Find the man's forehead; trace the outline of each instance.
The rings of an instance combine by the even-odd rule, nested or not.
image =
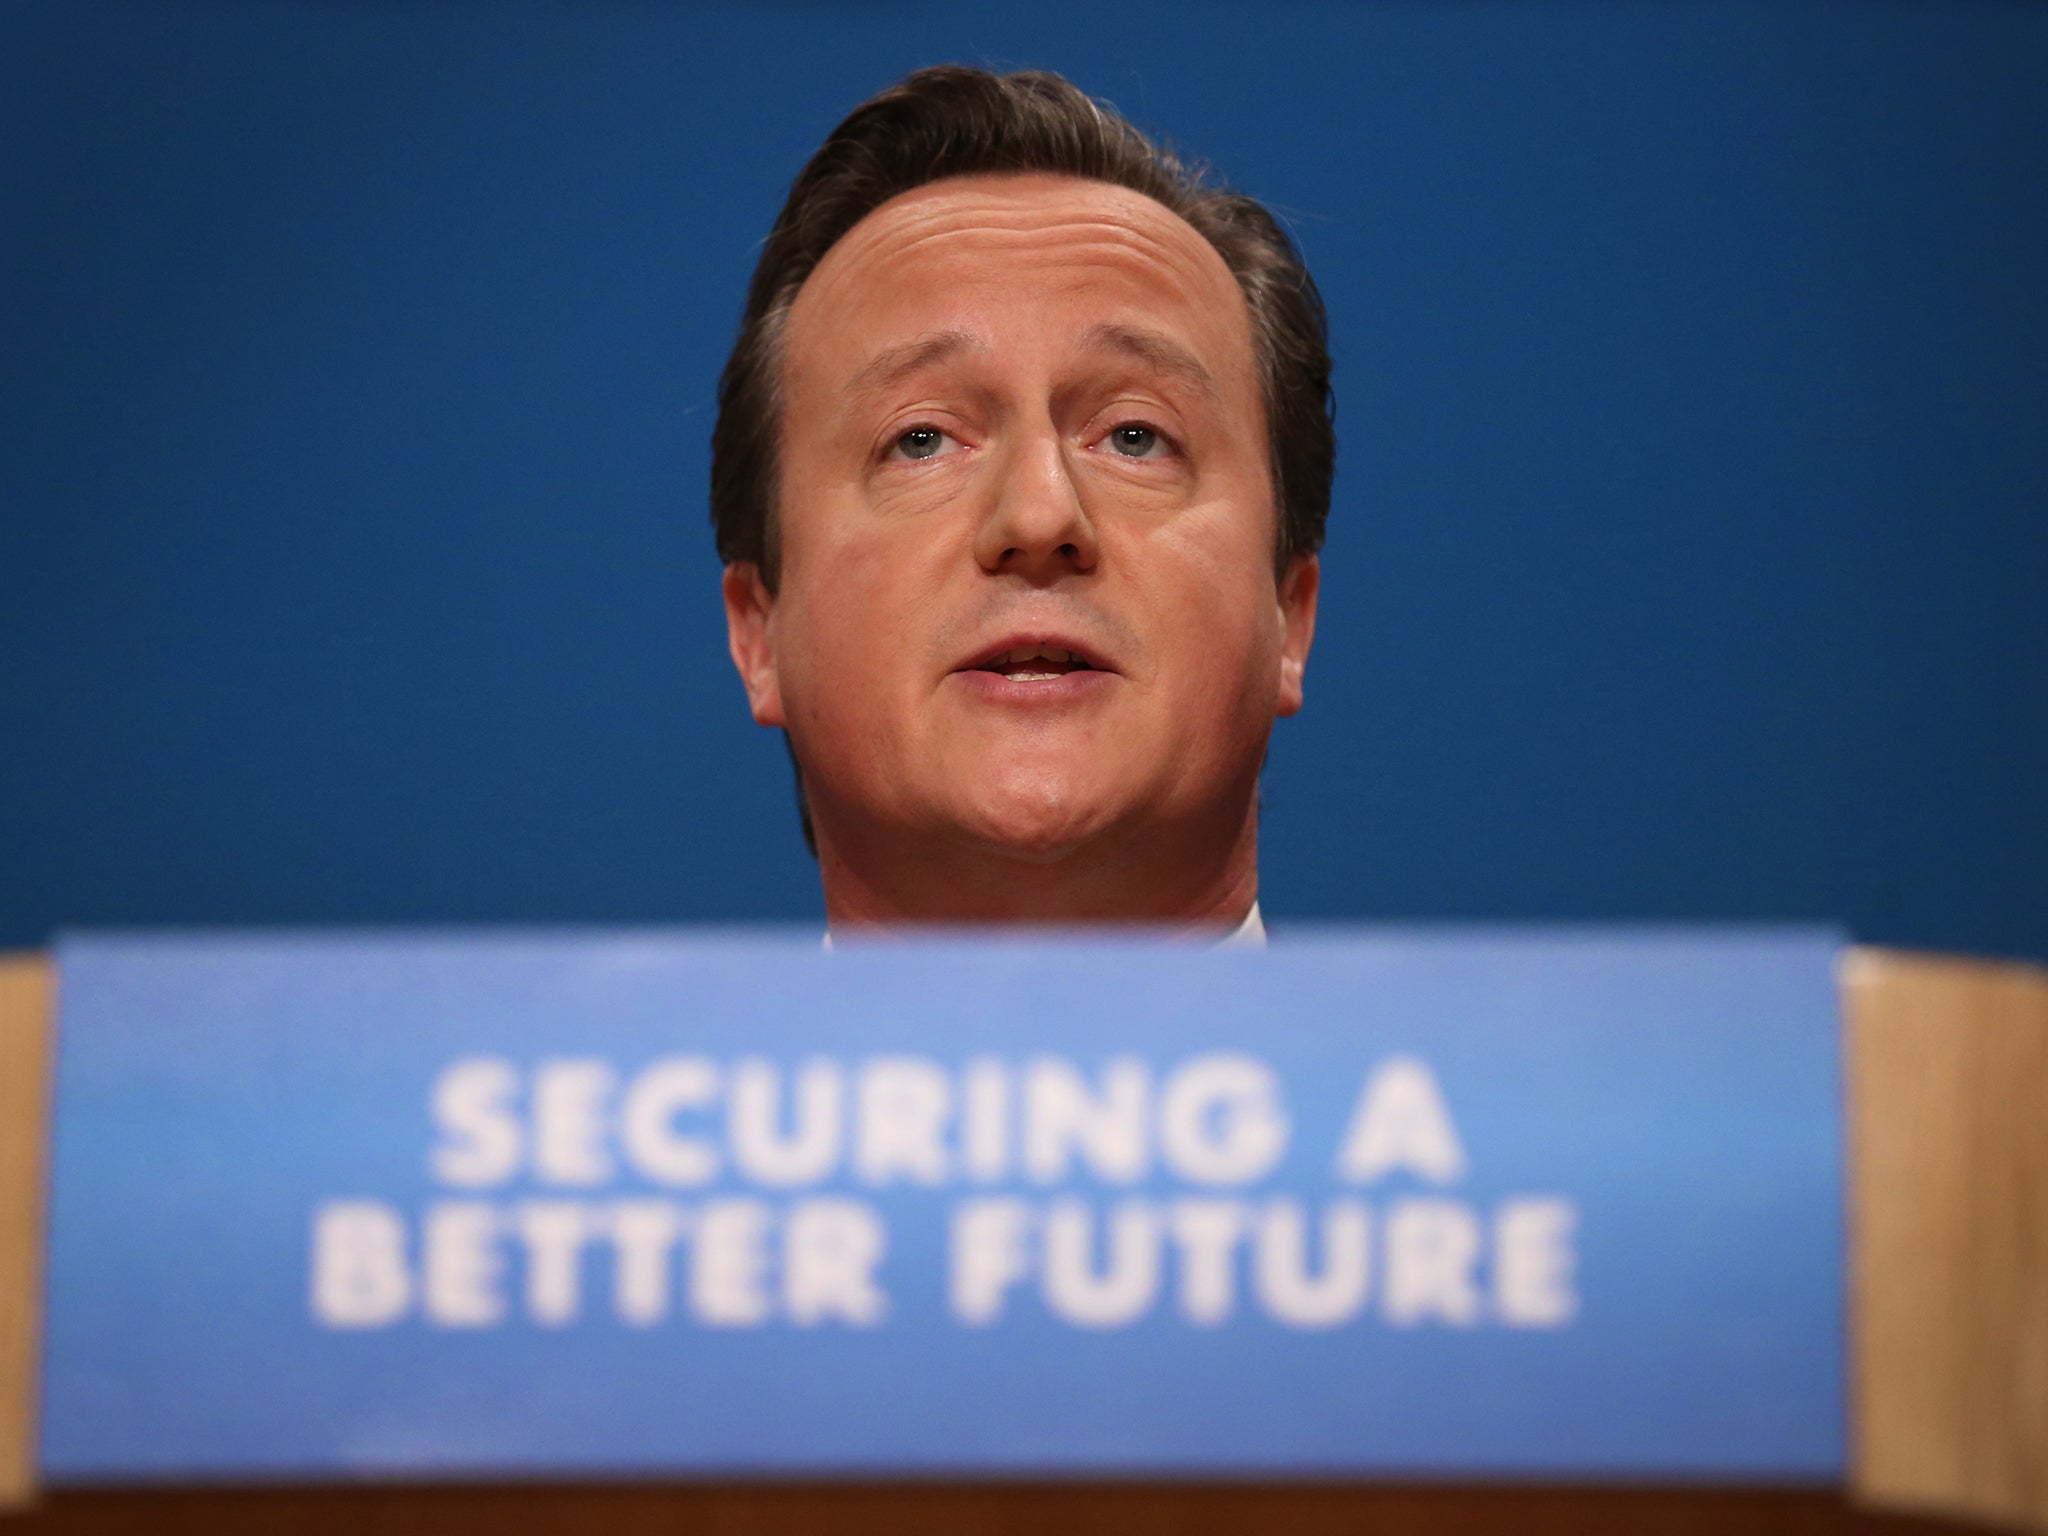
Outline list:
[[[872,209],[828,251],[820,267],[879,243],[923,238],[957,229],[984,228],[994,231],[1026,232],[1067,222],[1112,224],[1173,241],[1184,237],[1192,244],[1207,244],[1185,220],[1157,200],[1131,188],[1091,178],[1039,172],[1000,172],[943,178],[902,192]]]
[[[890,321],[942,309],[951,301],[989,290],[1009,297],[1024,289],[1055,303],[1105,291],[1144,307],[1179,313],[1227,344],[1250,342],[1249,313],[1241,289],[1213,245],[1177,214],[1139,192],[1102,182],[1036,173],[951,178],[908,191],[877,208],[831,248],[798,294],[788,322],[790,331],[837,353],[888,330]],[[1100,316],[1076,330],[1075,343],[1100,344],[1108,333]],[[858,367],[877,366],[872,345],[861,348]]]

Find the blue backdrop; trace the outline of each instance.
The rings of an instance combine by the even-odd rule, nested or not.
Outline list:
[[[0,945],[38,944],[60,923],[810,919],[820,910],[777,739],[751,726],[726,658],[703,494],[714,385],[756,247],[796,167],[845,109],[914,65],[948,59],[1059,68],[1288,213],[1329,298],[1339,365],[1341,460],[1307,714],[1280,728],[1268,775],[1263,894],[1270,916],[1844,918],[1862,938],[2048,956],[2048,9],[2028,4],[1070,6],[67,3],[0,12]]]

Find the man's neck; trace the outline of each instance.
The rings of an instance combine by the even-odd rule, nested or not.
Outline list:
[[[1242,948],[1265,949],[1268,940],[1260,908],[1256,900],[1243,921],[1234,929],[1215,941],[1218,948]],[[896,931],[872,925],[850,929],[842,928],[841,934],[883,936]],[[835,948],[833,930],[829,926],[822,939],[826,951]]]
[[[851,847],[820,826],[819,859],[829,924],[839,930],[927,925],[1028,924],[1060,925],[1118,923],[1235,931],[1254,913],[1257,897],[1256,822],[1254,811],[1235,834],[1205,849],[1199,837],[1163,837],[1106,848],[1082,848],[1055,859],[1023,859],[998,850],[939,846],[915,848],[885,839]]]

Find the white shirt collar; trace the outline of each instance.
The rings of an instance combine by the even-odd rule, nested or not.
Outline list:
[[[1267,948],[1268,940],[1259,905],[1255,899],[1244,921],[1218,942],[1216,947],[1230,947]],[[834,947],[831,933],[828,927],[822,938],[822,947],[828,951]]]
[[[1259,905],[1255,900],[1243,922],[1219,943],[1218,947],[1236,947],[1259,948],[1267,947],[1268,940]]]

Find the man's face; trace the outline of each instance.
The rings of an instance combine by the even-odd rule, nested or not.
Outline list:
[[[1103,184],[1042,175],[944,180],[889,201],[837,242],[799,292],[784,332],[778,589],[771,597],[750,566],[733,567],[725,584],[733,647],[757,720],[789,729],[822,836],[835,842],[935,837],[1042,861],[1125,836],[1247,817],[1272,720],[1298,708],[1315,598],[1315,562],[1302,559],[1275,582],[1276,518],[1249,307],[1220,255],[1191,227],[1148,197]]]

